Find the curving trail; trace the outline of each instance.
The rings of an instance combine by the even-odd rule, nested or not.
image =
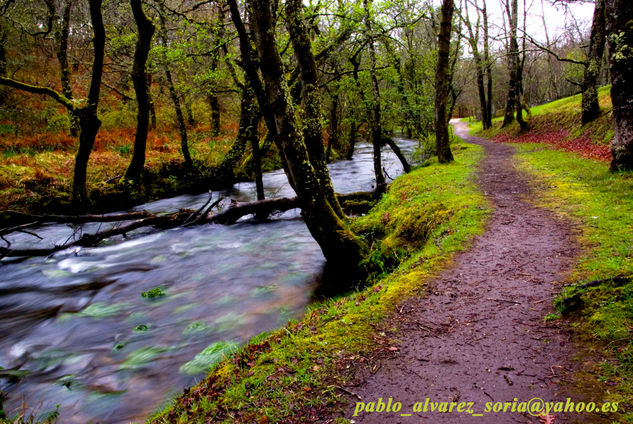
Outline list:
[[[379,363],[375,374],[366,369],[359,371],[359,384],[348,388],[367,402],[390,398],[403,404],[400,413],[363,413],[353,416],[357,398],[351,397],[345,416],[357,423],[514,423],[545,422],[527,414],[515,413],[485,413],[483,417],[463,413],[412,412],[413,405],[428,398],[430,402],[474,402],[473,412],[482,413],[488,401],[527,401],[536,396],[549,401],[566,399],[568,391],[561,383],[569,379],[573,353],[569,335],[558,327],[545,323],[542,318],[551,312],[555,286],[572,267],[577,248],[569,225],[559,220],[550,212],[534,207],[525,200],[531,194],[526,177],[514,168],[512,162],[513,147],[469,136],[465,123],[454,123],[457,134],[468,142],[484,146],[486,154],[477,176],[478,183],[494,207],[485,233],[476,239],[472,247],[456,257],[454,265],[428,284],[425,297],[407,300],[392,324],[400,329],[399,351]],[[589,416],[555,414],[555,422],[599,422],[608,417],[596,413]],[[571,395],[573,400],[597,401],[601,405],[600,399]],[[412,413],[411,417],[401,416],[402,413]]]

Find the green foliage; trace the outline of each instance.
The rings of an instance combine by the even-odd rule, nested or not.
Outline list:
[[[198,354],[190,361],[181,366],[180,372],[189,375],[194,375],[199,374],[205,371],[211,371],[214,365],[233,354],[237,349],[239,345],[235,342],[229,341],[220,341],[214,343]]]
[[[141,295],[143,298],[152,299],[162,297],[166,295],[166,291],[161,287],[155,287],[150,290],[142,292]]]

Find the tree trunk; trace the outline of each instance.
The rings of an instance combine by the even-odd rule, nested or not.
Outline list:
[[[321,96],[318,86],[317,68],[303,15],[303,4],[301,0],[287,0],[286,5],[286,24],[295,53],[295,57],[299,66],[302,85],[302,100],[304,112],[303,121],[303,134],[304,142],[307,148],[311,163],[315,171],[320,184],[329,204],[337,215],[341,218],[345,216],[338,201],[330,178],[324,151],[323,132],[321,121]]]
[[[600,75],[604,51],[605,39],[605,21],[604,0],[596,0],[589,47],[584,73],[582,89],[582,123],[586,124],[592,121],[598,117],[600,112],[598,96],[598,79]]]
[[[209,106],[211,110],[211,135],[216,136],[220,134],[221,126],[221,113],[219,99],[215,92],[208,93],[208,100]]]
[[[138,37],[134,57],[133,69],[131,74],[138,107],[137,116],[137,125],[132,158],[131,162],[125,174],[125,178],[135,183],[139,184],[144,166],[146,153],[146,146],[150,117],[150,102],[148,86],[147,87],[146,64],[151,46],[151,42],[155,29],[153,25],[145,15],[142,9],[142,5],[141,0],[130,0],[131,7],[138,30]]]
[[[159,16],[161,24],[160,31],[160,36],[163,47],[162,67],[165,74],[168,89],[174,108],[181,141],[181,150],[183,155],[185,167],[190,168],[194,165],[193,164],[188,147],[188,140],[187,129],[180,101],[179,97],[174,84],[171,72],[167,63],[167,59],[165,51],[168,47],[167,32],[165,17],[164,3],[160,3],[160,11]]]
[[[89,201],[86,182],[87,178],[87,168],[90,154],[93,147],[96,136],[100,127],[101,123],[96,114],[87,108],[81,110],[78,114],[80,128],[79,141],[79,145],[75,161],[72,199],[73,197],[73,205],[77,207],[81,210],[87,205]]]
[[[368,107],[368,115],[370,130],[370,135],[373,148],[373,162],[376,181],[376,191],[382,193],[386,188],[385,178],[382,172],[381,148],[382,144],[382,133],[379,86],[376,74],[376,55],[374,35],[372,33],[370,9],[371,0],[363,0],[365,14],[364,18],[367,37],[369,37],[368,44],[370,63],[370,69],[371,93],[366,94],[366,100]]]
[[[235,167],[244,155],[247,144],[252,143],[253,138],[258,144],[257,129],[257,125],[259,121],[259,116],[254,94],[248,83],[243,86],[240,110],[240,117],[239,128],[236,140],[229,151],[224,157],[222,162],[218,167],[216,173],[216,177],[223,186],[229,186],[233,184],[235,179],[234,171]],[[255,152],[253,152],[253,159],[255,159]]]
[[[60,68],[60,76],[62,92],[68,99],[72,99],[73,95],[70,83],[70,72],[68,62],[68,40],[70,29],[70,14],[73,1],[71,0],[67,0],[61,18],[61,23],[58,27],[55,36],[57,43],[57,50],[56,55],[58,59]],[[77,118],[73,113],[69,112],[70,130],[70,136],[77,137],[79,133],[79,124]]]
[[[8,37],[0,25],[0,77],[6,76],[6,67],[7,63],[6,56],[6,38]],[[0,86],[0,104],[4,104],[7,98],[7,94],[4,88]]]
[[[449,78],[448,74],[449,62],[452,19],[454,8],[453,0],[443,0],[441,9],[440,28],[438,38],[438,58],[436,74],[435,117],[435,128],[438,159],[440,163],[447,163],[453,161],[453,156],[450,150],[447,113],[446,114],[449,86]]]
[[[330,163],[331,157],[331,152],[334,145],[338,147],[339,141],[339,135],[340,127],[338,111],[339,105],[339,96],[338,92],[333,94],[330,109],[330,119],[329,126],[328,145],[326,155],[326,161]]]
[[[487,103],[486,105],[488,121],[485,123],[485,127],[488,128],[492,127],[492,119],[493,115],[492,104],[492,65],[489,50],[489,32],[487,8],[486,0],[483,0],[482,14],[483,16],[484,44],[484,54],[485,70],[487,85]]]
[[[150,129],[155,129],[157,124],[156,117],[156,112],[155,105],[151,91],[152,83],[152,73],[146,73],[147,79],[147,89],[149,104],[150,125]]]
[[[520,105],[516,104],[518,85],[518,67],[519,57],[517,37],[518,17],[518,0],[508,0],[505,2],[506,14],[508,15],[510,30],[508,53],[508,60],[509,80],[508,91],[504,119],[502,127],[510,125],[515,120],[515,113]]]
[[[605,0],[605,13],[607,29],[607,35],[609,42],[609,58],[611,79],[612,83],[611,94],[613,106],[614,136],[611,149],[612,155],[611,170],[633,170],[633,36],[633,4],[628,0]]]
[[[102,14],[102,0],[89,0],[89,6],[92,26],[94,31],[93,42],[94,53],[90,88],[88,93],[87,104],[79,110],[77,115],[80,127],[79,146],[76,156],[73,183],[73,193],[72,202],[75,207],[84,208],[89,203],[86,184],[87,165],[92,148],[101,123],[97,115],[104,61],[106,37]]]
[[[334,211],[328,201],[311,163],[307,148],[303,140],[303,135],[298,126],[293,105],[289,102],[290,94],[284,75],[283,65],[278,51],[270,3],[266,0],[251,0],[253,32],[260,60],[259,64],[264,81],[268,102],[264,107],[271,110],[275,118],[277,141],[288,166],[288,178],[293,180],[307,227],[319,245],[327,261],[334,269],[338,270],[342,280],[362,280],[366,276],[361,263],[366,254],[366,247],[362,241],[352,233]]]

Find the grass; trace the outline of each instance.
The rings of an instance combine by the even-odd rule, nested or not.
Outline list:
[[[598,91],[601,112],[599,117],[586,125],[582,125],[580,112],[581,104],[581,94],[575,95],[531,108],[530,114],[525,117],[530,127],[530,131],[522,134],[516,121],[506,129],[501,129],[502,117],[493,119],[493,127],[484,131],[480,122],[471,122],[472,134],[501,141],[515,143],[540,141],[555,145],[564,150],[577,152],[587,157],[611,160],[608,145],[613,137],[612,120],[612,107],[610,93],[610,86],[603,86]]]
[[[611,173],[605,164],[582,158],[570,153],[550,150],[541,144],[518,144],[517,158],[520,168],[534,176],[538,182],[538,203],[575,223],[579,231],[578,240],[583,249],[571,280],[577,282],[565,288],[555,302],[560,313],[573,318],[573,324],[587,350],[603,358],[599,365],[599,379],[605,388],[610,400],[621,402],[621,409],[626,410],[622,422],[633,423],[633,322],[633,173]],[[584,288],[582,283],[596,280],[606,280],[601,284]]]
[[[156,423],[239,422],[280,422],[308,417],[312,410],[324,410],[336,414],[342,398],[341,388],[352,378],[347,369],[350,362],[361,361],[373,351],[385,348],[390,342],[381,328],[382,320],[389,316],[400,302],[423,291],[425,281],[450,263],[452,255],[468,246],[475,235],[482,233],[489,208],[484,197],[478,190],[472,179],[473,169],[484,153],[478,145],[455,145],[456,163],[441,166],[434,162],[394,181],[386,195],[367,215],[352,224],[366,239],[373,241],[375,254],[371,260],[383,262],[385,272],[366,288],[344,296],[312,305],[302,320],[289,322],[282,330],[257,336],[235,354],[219,363],[204,381],[185,392],[169,406],[149,420]],[[388,273],[398,262],[394,272]]]

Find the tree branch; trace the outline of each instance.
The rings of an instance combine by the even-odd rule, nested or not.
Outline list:
[[[28,84],[6,77],[0,76],[0,85],[5,85],[20,90],[36,94],[41,94],[49,96],[68,109],[71,113],[77,113],[78,107],[68,98],[49,87],[33,85]]]

